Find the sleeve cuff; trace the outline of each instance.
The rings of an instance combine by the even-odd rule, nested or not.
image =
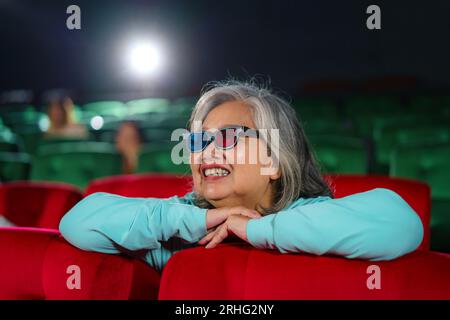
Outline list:
[[[202,238],[207,234],[206,221],[206,214],[208,209],[200,208],[194,206],[194,210],[195,210],[194,214],[190,215],[189,214],[189,218],[192,218],[192,235],[191,235],[195,243],[196,242],[198,241]]]
[[[258,219],[252,219],[248,221],[247,226],[247,236],[248,242],[252,245],[257,248],[263,249],[268,248],[274,248],[274,243],[273,234],[274,236],[273,227],[273,222],[276,215],[272,214]]]
[[[191,243],[198,241],[207,234],[206,223],[206,215],[207,209],[197,207],[193,205],[174,203],[168,203],[164,201],[161,205],[165,206],[162,212],[164,212],[167,218],[171,220],[168,224],[173,224],[176,220],[175,229],[177,229],[181,238]]]

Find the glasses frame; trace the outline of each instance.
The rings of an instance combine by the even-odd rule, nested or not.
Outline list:
[[[245,136],[259,138],[259,133],[257,129],[253,129],[245,126],[235,125],[231,125],[233,126],[228,126],[220,129],[214,132],[205,131],[195,132],[191,132],[186,135],[187,145],[188,143],[188,148],[191,153],[195,153],[204,151],[214,140],[215,149],[226,150],[231,149],[235,147],[239,141],[239,137]],[[219,146],[217,140],[217,136],[222,132],[230,129],[237,129],[234,134],[235,138],[235,142],[230,146],[225,147]],[[206,143],[201,149],[197,150],[192,150],[191,145],[195,134],[200,134],[201,132],[203,140],[206,135]]]

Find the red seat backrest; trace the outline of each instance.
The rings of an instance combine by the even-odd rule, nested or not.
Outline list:
[[[135,174],[114,176],[93,180],[87,187],[85,195],[88,195],[97,192],[106,192],[131,197],[144,197],[167,198],[176,195],[183,196],[192,190],[192,179],[190,175],[161,174],[155,173],[151,173],[149,174]]]
[[[221,244],[212,250],[200,247],[183,250],[175,254],[168,262],[163,272],[158,299],[179,300],[213,299],[222,300],[237,299],[264,300],[291,299],[450,299],[450,255],[433,252],[418,251],[391,261],[370,261],[330,256],[317,256],[306,254],[291,254],[281,253],[275,250],[261,250],[242,244]],[[380,269],[381,288],[376,290],[367,287],[368,278],[374,273],[367,268],[374,265]]]
[[[364,192],[376,188],[385,188],[396,192],[417,212],[424,226],[424,237],[422,242],[418,249],[421,250],[429,250],[430,246],[430,220],[431,198],[430,187],[426,184],[418,181],[407,179],[387,177],[388,176],[364,175],[325,175],[324,178],[329,184],[336,198],[341,198],[355,193]]]
[[[155,299],[157,295],[160,277],[158,272],[141,261],[122,256],[83,251],[72,246],[63,239],[56,230],[25,228],[0,228],[0,299],[115,299]],[[78,266],[80,278],[80,289],[70,289],[67,284],[74,272],[70,270],[69,266]]]
[[[70,185],[61,183],[45,182],[17,181],[19,182],[11,182],[0,185],[0,213],[17,226],[49,228],[57,229],[60,221],[66,212],[82,199],[82,192],[76,188]]]

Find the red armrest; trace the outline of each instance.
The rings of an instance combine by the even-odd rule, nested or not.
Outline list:
[[[392,261],[375,262],[360,260],[351,260],[339,257],[325,256],[316,256],[305,254],[284,254],[274,251],[256,249],[244,244],[223,244],[213,249],[206,249],[202,247],[184,250],[177,253],[170,259],[163,272],[158,299],[315,299],[450,299],[450,255],[433,252],[416,252]],[[381,289],[369,289],[366,282],[372,273],[367,271],[370,265],[377,265],[380,269]]]
[[[0,299],[156,299],[160,277],[158,272],[140,261],[121,256],[82,251],[70,245],[61,237],[57,231],[19,228],[2,228],[0,232]],[[80,289],[69,289],[66,282],[73,273],[68,270],[68,266],[78,265],[80,272]]]

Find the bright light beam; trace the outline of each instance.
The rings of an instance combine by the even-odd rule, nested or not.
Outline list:
[[[131,68],[137,75],[144,76],[148,76],[154,74],[161,66],[162,61],[160,52],[156,46],[150,43],[143,42],[134,45],[130,48],[129,55],[129,63]]]

